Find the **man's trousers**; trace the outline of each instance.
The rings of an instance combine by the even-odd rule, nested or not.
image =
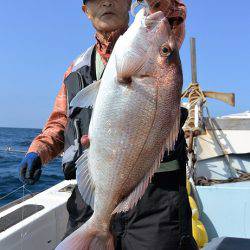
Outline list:
[[[115,215],[111,224],[112,232],[115,238],[115,242],[116,250],[194,250],[198,249],[192,235],[191,211],[188,199],[185,182],[181,170],[172,171],[155,174],[144,195],[134,208],[125,213],[120,213]],[[77,186],[73,191],[67,203],[67,207],[69,214],[69,219],[67,227],[67,231],[65,237],[72,233],[89,219],[93,212],[91,208],[83,202]]]

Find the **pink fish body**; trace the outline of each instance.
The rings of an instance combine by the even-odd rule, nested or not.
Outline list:
[[[84,153],[77,162],[77,179],[78,187],[86,203],[90,204],[94,211],[92,217],[81,227],[64,240],[56,249],[78,250],[87,249],[99,250],[114,249],[113,237],[109,229],[113,214],[128,210],[134,206],[143,195],[153,175],[159,166],[165,150],[172,150],[179,130],[179,115],[182,84],[182,71],[177,46],[169,25],[162,12],[158,12],[148,16],[145,15],[145,11],[141,10],[137,15],[134,22],[125,33],[118,39],[102,78],[96,99],[89,129],[90,147]],[[99,83],[94,83],[88,89],[84,89],[82,95],[82,106],[88,106],[92,95]]]

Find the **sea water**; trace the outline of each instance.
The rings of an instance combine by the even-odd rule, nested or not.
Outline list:
[[[19,179],[19,167],[22,160],[28,148],[32,141],[41,131],[40,129],[9,128],[0,128],[0,207],[9,203],[10,202],[23,197],[23,188],[21,188],[12,194],[7,197],[3,199],[2,198],[14,191],[23,185]],[[61,159],[62,158],[58,157],[48,164],[42,168],[42,174],[40,180],[36,184],[32,185],[26,186],[25,195],[30,192],[35,193],[40,192],[54,185],[63,180],[63,174],[61,166]]]

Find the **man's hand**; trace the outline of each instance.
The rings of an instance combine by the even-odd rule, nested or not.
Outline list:
[[[81,138],[81,144],[86,148],[88,148],[90,145],[90,143],[88,135],[83,135]]]
[[[23,183],[31,185],[35,184],[39,179],[41,175],[42,170],[41,169],[42,165],[41,160],[38,154],[33,152],[29,153],[28,153],[22,161],[20,165],[20,179]]]

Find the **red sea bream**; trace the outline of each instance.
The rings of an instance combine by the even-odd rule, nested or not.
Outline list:
[[[171,31],[170,25],[162,12],[157,12],[147,16],[143,8],[137,15],[133,23],[125,33],[118,39],[104,73],[101,83],[95,82],[78,94],[76,98],[72,101],[72,105],[84,107],[90,105],[98,88],[99,88],[95,103],[89,130],[90,147],[84,153],[77,162],[77,183],[84,200],[93,208],[94,212],[91,218],[82,226],[63,241],[56,249],[74,250],[91,249],[97,250],[114,249],[113,237],[110,228],[111,221],[113,214],[128,210],[134,206],[143,195],[154,173],[158,167],[165,151],[173,148],[179,130],[180,104],[181,91],[183,82],[181,64],[175,39]]]

